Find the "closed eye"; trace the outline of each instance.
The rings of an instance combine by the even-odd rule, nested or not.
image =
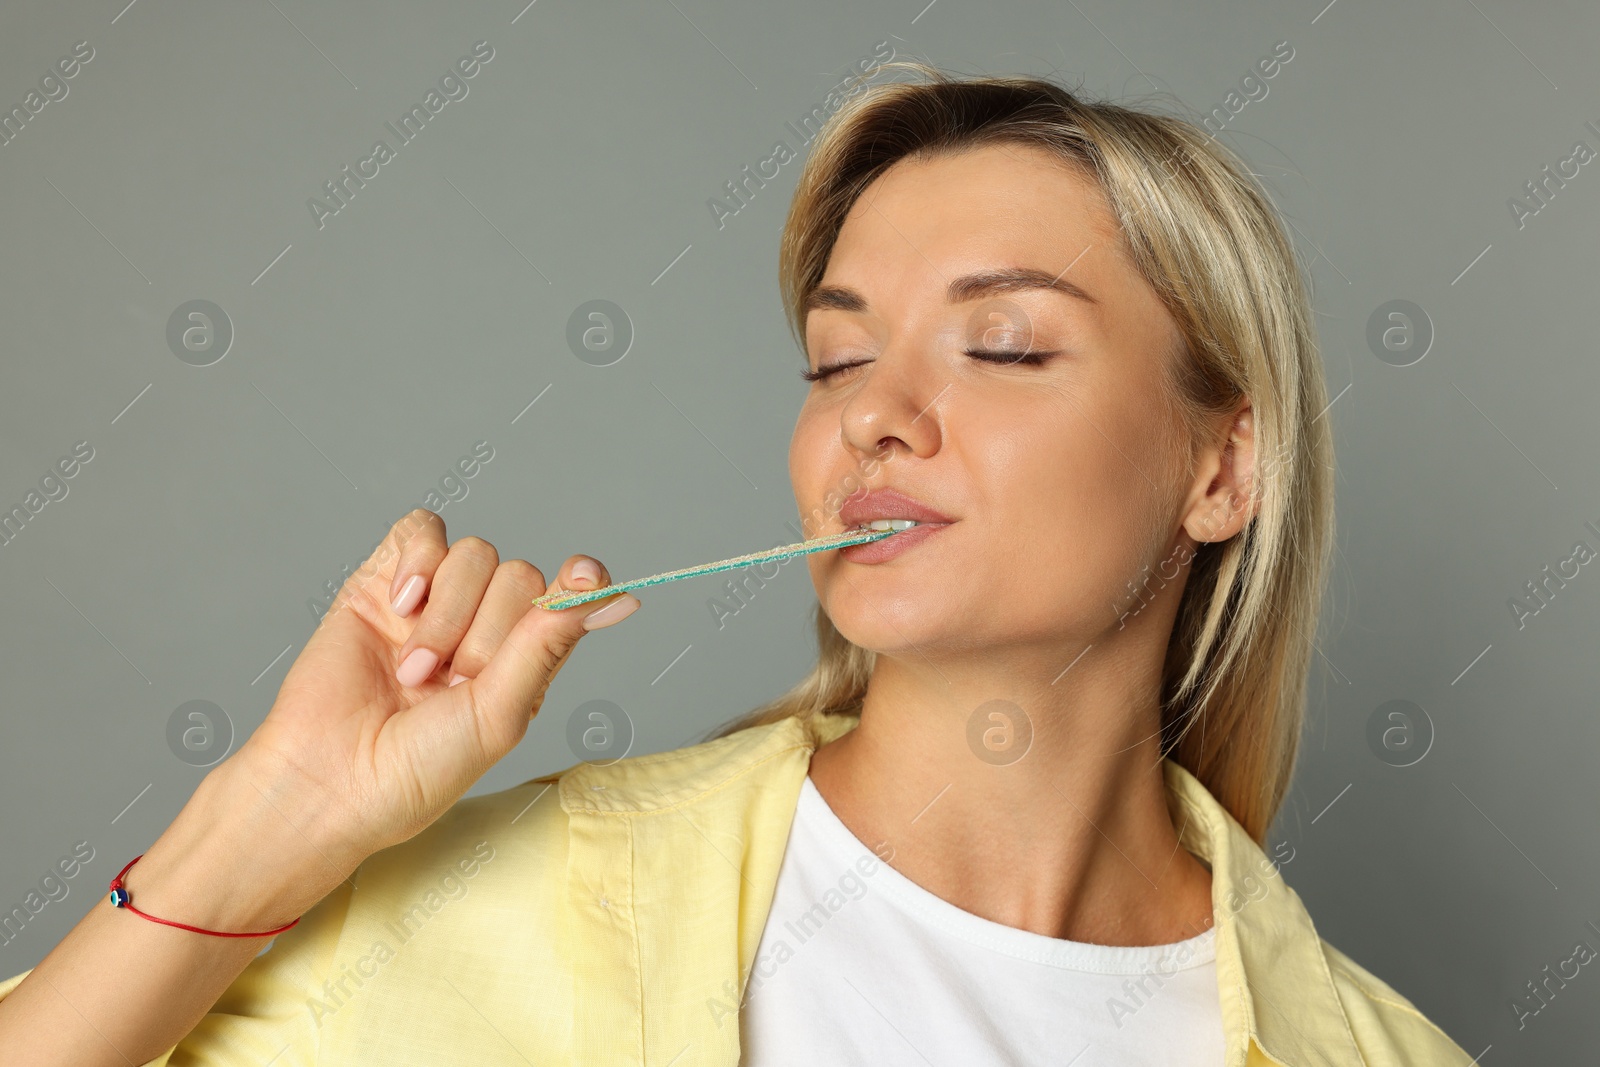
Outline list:
[[[966,350],[964,354],[980,361],[1002,365],[1024,364],[1029,365],[1042,365],[1051,357],[1059,353],[1052,351],[1032,351],[1014,352],[983,350]],[[807,369],[800,372],[802,379],[811,382],[827,379],[838,373],[871,362],[868,360],[854,360],[819,368],[815,371]]]
[[[800,377],[809,382],[814,382],[828,378],[841,371],[870,362],[866,360],[856,360],[843,362],[826,367],[819,368],[814,371],[808,369],[800,371]]]
[[[1051,357],[1059,353],[1052,351],[1024,351],[1018,352],[975,350],[967,350],[965,354],[980,361],[1009,365],[1015,364],[1042,365]]]

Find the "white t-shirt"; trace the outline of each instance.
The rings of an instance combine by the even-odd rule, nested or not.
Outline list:
[[[1214,956],[1214,927],[1186,941],[1156,946],[1108,946],[1052,938],[987,920],[939,898],[883,862],[838,819],[807,776],[803,783],[769,915],[740,1012],[742,1067],[993,1065],[1221,1067],[1224,1047]]]

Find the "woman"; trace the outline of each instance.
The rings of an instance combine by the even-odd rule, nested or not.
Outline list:
[[[1245,167],[1189,123],[1078,98],[1030,78],[954,79],[902,61],[921,81],[873,86],[847,103],[812,148],[782,236],[781,289],[811,380],[790,444],[790,474],[808,537],[886,519],[918,523],[880,542],[806,556],[818,597],[819,663],[796,689],[697,746],[605,764],[582,764],[496,794],[460,799],[522,737],[550,682],[586,631],[619,622],[640,605],[626,592],[575,611],[529,610],[544,575],[473,536],[448,544],[437,514],[412,512],[350,581],[296,661],[261,729],[214,771],[124,881],[144,912],[214,933],[174,929],[100,902],[39,966],[0,985],[0,1042],[14,1063],[217,1065],[491,1062],[634,1064],[945,1063],[1468,1064],[1464,1052],[1387,985],[1322,940],[1277,871],[1294,850],[1262,845],[1290,781],[1331,525],[1331,445],[1308,303],[1290,243]],[[610,581],[598,559],[571,556],[548,586],[592,590]]]

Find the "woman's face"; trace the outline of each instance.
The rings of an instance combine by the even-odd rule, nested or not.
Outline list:
[[[888,654],[969,651],[1031,643],[1056,651],[1070,638],[1090,644],[1139,604],[1130,585],[1161,564],[1202,486],[1192,485],[1184,438],[1159,384],[1181,344],[1180,334],[1154,292],[1125,257],[1119,227],[1095,184],[1041,150],[1006,144],[892,166],[864,191],[845,221],[805,323],[810,371],[857,363],[811,383],[792,436],[789,470],[808,537],[850,528],[864,520],[840,500],[860,501],[864,489],[893,488],[953,521],[925,532],[898,533],[881,543],[806,556],[821,604],[841,633],[856,644]],[[1004,287],[983,285],[984,275],[1025,272]],[[896,518],[903,507],[867,505],[872,517]],[[904,536],[905,550],[874,563],[871,558]]]

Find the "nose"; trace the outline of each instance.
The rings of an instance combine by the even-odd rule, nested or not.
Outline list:
[[[841,410],[841,440],[846,447],[862,457],[883,456],[887,448],[926,459],[937,451],[943,434],[943,405],[949,394],[950,382],[941,381],[930,360],[920,359],[914,351],[891,345],[882,350],[865,370],[865,378]]]

